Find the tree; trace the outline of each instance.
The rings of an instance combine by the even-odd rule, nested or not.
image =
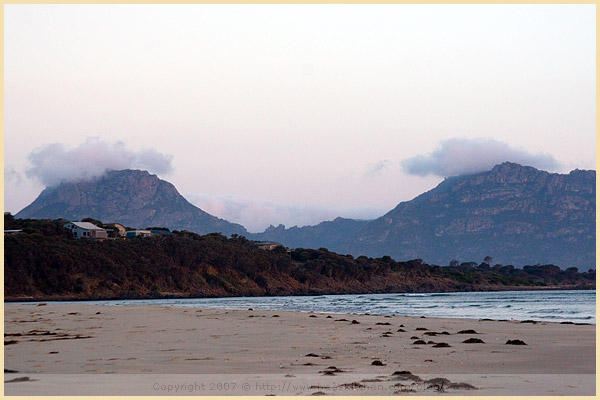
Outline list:
[[[488,265],[492,263],[493,259],[492,257],[488,255],[488,257],[487,255],[484,259],[484,262],[488,264]]]
[[[81,220],[83,222],[88,222],[100,227],[104,226],[103,225],[102,222],[96,219],[90,217],[86,217]]]

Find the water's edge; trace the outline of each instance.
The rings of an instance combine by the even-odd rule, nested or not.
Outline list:
[[[84,304],[117,306],[130,305],[162,305],[184,307],[246,310],[250,308],[257,310],[313,312],[318,313],[373,314],[434,317],[484,319],[524,320],[583,323],[595,324],[596,308],[596,290],[537,290],[532,291],[462,292],[438,293],[402,293],[298,296],[240,297],[135,299],[71,301],[47,301],[53,304]],[[40,302],[23,301],[18,304],[35,304]]]

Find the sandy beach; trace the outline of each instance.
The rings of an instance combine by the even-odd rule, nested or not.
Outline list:
[[[477,320],[368,315],[350,315],[250,310],[239,311],[158,306],[101,306],[77,304],[17,304],[5,303],[5,395],[371,395],[418,394],[434,395],[595,395],[596,325],[585,325],[536,322]],[[510,345],[506,341],[523,341],[525,345]]]

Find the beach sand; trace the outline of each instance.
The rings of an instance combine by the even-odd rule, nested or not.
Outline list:
[[[418,394],[433,395],[595,395],[596,326],[539,322],[501,321],[369,315],[352,315],[250,310],[241,311],[159,306],[102,306],[78,304],[17,304],[5,303],[4,395],[368,395]],[[521,340],[527,345],[507,345],[508,340]],[[479,339],[485,343],[462,343],[469,339]],[[464,330],[473,330],[478,333],[457,333]],[[421,339],[426,344],[412,344]]]

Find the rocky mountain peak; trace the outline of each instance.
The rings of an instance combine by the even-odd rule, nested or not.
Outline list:
[[[485,173],[487,182],[508,183],[522,183],[534,181],[551,175],[548,172],[539,170],[533,167],[520,165],[520,164],[509,162],[504,162],[493,167],[491,171]]]
[[[575,266],[586,269],[595,267],[595,171],[574,170],[569,174],[552,173],[509,161],[495,166],[489,171],[474,174],[448,177],[433,189],[397,206],[380,218],[351,225],[346,221],[336,220],[310,227],[266,232],[268,240],[278,241],[292,247],[312,244],[318,239],[321,246],[338,252],[377,257],[389,255],[398,260],[422,259],[430,263],[445,265],[452,259],[464,261],[480,261],[488,255],[503,264],[523,265],[541,263],[555,264],[564,268]]]
[[[96,179],[78,182],[64,182],[57,186],[46,188],[35,201],[17,214],[15,218],[62,218],[74,220],[89,217],[106,222],[118,222],[131,227],[142,228],[150,226],[162,226],[179,230],[185,229],[199,233],[210,233],[214,232],[246,234],[245,228],[240,225],[231,223],[213,216],[196,207],[183,198],[172,184],[142,170],[126,169],[128,170],[111,170]]]

